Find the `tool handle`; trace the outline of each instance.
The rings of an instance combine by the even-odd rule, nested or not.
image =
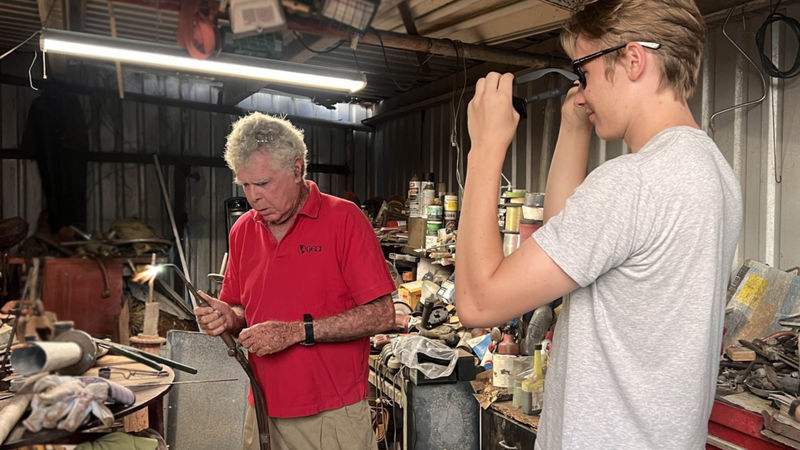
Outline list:
[[[128,349],[137,353],[147,358],[184,372],[192,374],[197,374],[198,370],[197,369],[155,354],[150,353],[140,349],[129,347]]]
[[[512,105],[519,115],[521,119],[527,119],[527,106],[526,108],[527,103],[525,99],[521,97],[513,96],[512,99]]]
[[[163,370],[163,367],[161,365],[149,358],[123,348],[111,345],[108,345],[109,351],[120,356],[124,356],[135,361],[145,365],[155,370]]]

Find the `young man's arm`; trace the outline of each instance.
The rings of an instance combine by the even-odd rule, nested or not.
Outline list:
[[[468,125],[472,146],[468,156],[468,168],[457,245],[456,284],[456,305],[460,320],[467,326],[493,326],[516,317],[575,289],[577,285],[539,246],[534,239],[527,239],[510,257],[504,258],[496,220],[497,188],[506,151],[514,135],[519,118],[511,105],[513,75],[490,73],[487,77],[478,81],[474,97],[468,108]]]
[[[349,341],[372,335],[392,329],[394,325],[395,312],[390,293],[372,301],[345,311],[335,315],[321,318],[313,318],[314,338],[315,342],[340,342]],[[241,331],[239,338],[240,343],[250,352],[261,356],[278,352],[305,340],[305,331],[303,321],[284,322],[280,321],[268,321],[251,326]]]
[[[576,106],[574,98],[579,88],[571,88],[562,106],[561,123],[559,133],[550,167],[546,185],[546,191],[544,207],[544,222],[557,215],[563,210],[567,199],[584,180],[586,173],[592,126],[583,108]]]

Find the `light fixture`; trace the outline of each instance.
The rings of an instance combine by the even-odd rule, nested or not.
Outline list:
[[[48,29],[42,32],[40,40],[40,47],[43,53],[47,52],[154,67],[259,80],[269,82],[318,88],[328,90],[344,91],[352,93],[362,89],[366,84],[362,75],[358,72],[341,69],[326,68],[275,60],[270,60],[231,54],[222,54],[206,60],[195,59],[187,55],[184,48],[155,43],[59,30]]]
[[[380,2],[375,0],[322,0],[319,9],[320,14],[324,17],[356,29],[360,31],[365,31],[371,22],[376,12]]]

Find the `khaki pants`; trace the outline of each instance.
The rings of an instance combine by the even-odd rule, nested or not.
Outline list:
[[[271,450],[378,450],[371,424],[370,409],[367,400],[362,401],[333,410],[324,411],[312,416],[293,418],[268,418]],[[259,450],[257,422],[254,406],[248,404],[245,420],[243,436],[243,450]]]

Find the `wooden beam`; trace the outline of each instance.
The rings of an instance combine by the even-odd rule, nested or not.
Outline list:
[[[413,15],[412,14],[407,1],[403,1],[396,6],[400,12],[407,34],[415,36],[419,35],[415,24]],[[416,52],[417,58],[423,72],[428,73],[430,72],[430,68],[427,62],[426,53]]]

